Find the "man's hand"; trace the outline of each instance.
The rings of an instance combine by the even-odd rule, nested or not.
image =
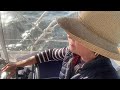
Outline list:
[[[8,64],[1,69],[1,73],[4,72],[9,72],[9,76],[8,74],[7,79],[11,78],[16,72],[16,69],[17,67],[15,63],[10,63]]]

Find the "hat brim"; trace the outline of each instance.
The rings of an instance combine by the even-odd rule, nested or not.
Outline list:
[[[101,37],[88,27],[82,23],[82,21],[77,18],[61,17],[63,18],[58,18],[57,21],[60,26],[67,32],[67,34],[71,35],[72,38],[80,42],[87,48],[104,56],[110,58],[120,61],[120,54],[116,45]]]

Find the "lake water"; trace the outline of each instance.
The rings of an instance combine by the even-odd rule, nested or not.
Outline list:
[[[40,31],[44,31],[52,21],[56,18],[64,16],[71,16],[78,11],[2,11],[1,13],[1,17],[4,33],[6,45],[7,48],[10,53],[8,54],[15,58],[23,55],[27,53],[24,51],[31,51],[31,48],[40,35],[42,35],[43,32]],[[64,47],[68,45],[66,35],[63,29],[62,31],[60,27],[56,27],[53,32],[48,33],[45,35],[43,35],[39,42],[35,45],[32,51],[40,51],[45,50],[51,48],[59,48]],[[39,22],[36,22],[40,17],[44,12],[44,15]],[[48,39],[46,40],[41,40],[43,39]],[[67,41],[64,41],[65,40]]]

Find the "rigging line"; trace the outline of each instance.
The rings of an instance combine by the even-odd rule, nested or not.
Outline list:
[[[1,43],[1,46],[3,50],[3,52],[7,61],[7,63],[9,63],[9,59],[8,54],[6,47],[4,36],[3,30],[1,16],[2,18],[2,13],[0,11],[0,37],[1,41],[0,39]]]
[[[63,40],[63,39],[53,39],[51,40],[51,39],[47,39],[47,38],[41,38],[40,40],[44,40],[44,41],[55,41],[55,42],[68,42],[67,38],[66,40]],[[5,39],[6,42],[7,40],[10,41],[10,40],[13,41],[13,40],[21,40],[21,39]],[[29,44],[24,44],[24,45],[29,45]],[[30,39],[26,39],[26,40],[30,40]],[[32,40],[32,39],[31,40]]]
[[[41,28],[39,28],[38,24],[40,24],[41,20],[43,17],[47,12],[48,11],[44,11],[42,14],[34,24],[33,24],[30,22],[29,21],[29,20],[22,15],[21,12],[17,11],[16,13],[18,16],[18,14],[29,23],[31,24],[32,26],[33,27],[29,30],[31,33],[32,29],[33,31],[36,26],[41,32],[43,32]],[[31,38],[29,35],[27,37]],[[30,33],[30,35],[31,35],[31,34]],[[21,42],[21,41],[20,40],[20,42]],[[32,41],[32,43],[33,43],[33,42]]]
[[[28,31],[31,31],[35,28],[37,27],[41,32],[43,32],[42,29],[37,25],[40,24],[41,20],[43,17],[47,12],[48,11],[44,11],[40,17],[37,19],[39,20],[37,20],[33,23],[30,22],[27,18],[22,15],[20,11],[17,11],[16,14],[18,14],[25,20],[32,25],[32,28]]]
[[[22,14],[18,12],[19,13],[15,12],[17,13],[13,12],[13,14],[15,14],[17,19],[19,20],[20,17],[24,19],[22,20],[25,20],[32,25],[33,24],[29,22]],[[19,23],[21,26],[21,27],[25,32],[25,30],[20,21]],[[30,38],[32,37],[31,34],[27,37]],[[32,43],[34,42],[32,41],[31,41]],[[19,42],[18,41],[18,43],[19,43]]]
[[[44,29],[43,32],[33,44],[31,48],[31,52],[33,50],[35,45],[40,41],[42,37],[46,35],[46,32],[50,31],[50,28],[54,29],[55,28],[54,26],[56,26],[56,22],[57,24],[56,20],[52,20],[54,21],[50,22],[48,26],[46,26],[48,27]],[[50,27],[53,26],[54,28]]]
[[[50,29],[52,25],[56,25],[56,21],[54,19],[48,26],[48,27],[43,30],[43,32],[34,43],[33,45],[36,45],[42,37],[46,35],[46,31],[47,33]]]

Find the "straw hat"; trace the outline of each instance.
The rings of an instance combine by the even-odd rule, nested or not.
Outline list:
[[[71,17],[73,18],[67,17],[62,17],[57,19],[58,24],[74,39],[80,42],[86,47],[91,50],[104,56],[116,60],[120,61],[120,11],[82,11],[75,17]]]

